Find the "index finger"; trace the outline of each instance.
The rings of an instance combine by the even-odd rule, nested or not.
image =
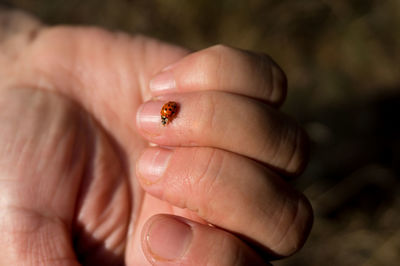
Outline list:
[[[272,105],[277,106],[281,105],[286,96],[287,82],[285,74],[281,69],[271,58],[266,55],[254,53],[221,45],[217,45],[210,48],[193,53],[185,57],[172,65],[167,67],[152,79],[150,83],[150,88],[154,96],[156,96],[168,93],[187,92],[203,90],[213,90],[229,92],[259,99]]]

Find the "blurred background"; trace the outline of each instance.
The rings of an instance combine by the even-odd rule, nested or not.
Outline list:
[[[142,33],[194,49],[200,49],[219,43],[266,53],[272,56],[286,72],[289,80],[289,90],[288,99],[283,109],[302,123],[312,139],[312,158],[307,171],[293,184],[309,197],[315,210],[315,224],[309,240],[301,251],[290,258],[273,263],[277,265],[400,265],[400,57],[400,0],[390,0],[197,0],[188,1],[166,0],[0,0],[0,2],[29,11],[49,24],[89,24],[132,33]]]

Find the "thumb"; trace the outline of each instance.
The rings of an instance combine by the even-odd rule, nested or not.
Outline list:
[[[227,265],[270,265],[238,238],[231,234],[223,230],[189,220],[182,217],[161,214],[151,217],[144,226],[142,232],[142,248],[149,262],[155,265],[218,265],[222,266]]]

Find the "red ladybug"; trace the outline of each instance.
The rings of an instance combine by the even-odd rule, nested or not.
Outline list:
[[[176,115],[178,106],[176,102],[174,102],[170,101],[170,102],[165,103],[162,108],[160,113],[161,115],[161,122],[163,126],[164,126],[170,122]]]

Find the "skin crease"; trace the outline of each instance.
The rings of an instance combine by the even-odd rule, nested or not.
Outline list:
[[[136,128],[136,113],[142,103],[152,98],[148,85],[152,77],[167,66],[187,56],[189,52],[182,48],[141,36],[131,37],[122,33],[111,33],[97,28],[77,27],[47,27],[19,12],[7,16],[14,29],[0,31],[0,116],[1,131],[0,136],[0,218],[0,229],[3,233],[0,239],[0,265],[77,265],[76,258],[85,265],[151,265],[142,250],[142,238],[141,231],[147,220],[154,215],[161,213],[177,215],[202,224],[208,223],[193,209],[182,209],[156,198],[143,190],[136,176],[136,162],[149,144],[144,133]],[[303,243],[309,231],[311,211],[306,205],[304,228],[298,242]],[[283,247],[288,255],[299,248]],[[274,187],[280,187],[281,181],[274,183]],[[284,194],[293,195],[284,188]],[[242,242],[234,238],[235,243]],[[195,254],[200,258],[203,254]]]

